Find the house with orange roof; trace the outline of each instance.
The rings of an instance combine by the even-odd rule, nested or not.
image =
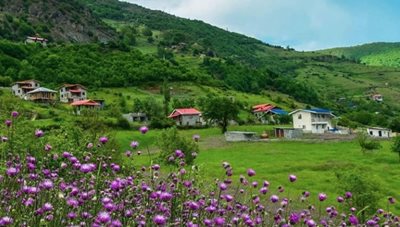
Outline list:
[[[65,84],[61,86],[59,90],[60,98],[60,102],[67,103],[72,103],[76,101],[86,100],[87,98],[87,88],[82,85],[78,84]]]
[[[40,87],[40,83],[36,80],[31,79],[31,80],[18,81],[13,84],[11,88],[12,90],[13,95],[20,97],[21,99],[25,97],[27,93],[32,91]]]
[[[280,122],[276,119],[276,115],[277,116],[287,115],[287,112],[271,104],[260,104],[252,107],[252,112],[257,119],[261,122],[265,124],[272,123],[278,123]]]
[[[77,115],[81,115],[80,114],[83,109],[100,109],[101,105],[95,101],[88,99],[86,100],[81,100],[75,101],[70,104],[74,109],[74,111]]]
[[[200,126],[204,125],[204,120],[203,122],[201,114],[202,115],[200,111],[194,108],[179,108],[181,109],[176,109],[167,117],[174,120],[178,126]]]

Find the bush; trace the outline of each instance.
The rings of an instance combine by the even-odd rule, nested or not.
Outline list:
[[[395,136],[392,147],[392,151],[398,153],[399,157],[399,162],[400,160],[400,136],[397,136],[396,138]]]
[[[379,149],[381,148],[381,146],[379,142],[370,138],[369,137],[366,133],[359,133],[357,138],[362,151],[364,152]]]
[[[199,148],[196,142],[191,139],[186,138],[180,135],[179,135],[178,131],[176,127],[168,129],[165,129],[158,138],[157,145],[161,150],[159,157],[162,162],[169,164],[179,164],[179,158],[175,154],[176,150],[181,150],[185,156],[181,158],[184,159],[185,163],[189,165],[193,164],[194,159],[199,151]]]

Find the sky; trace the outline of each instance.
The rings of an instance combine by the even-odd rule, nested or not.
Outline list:
[[[198,19],[225,29],[254,37],[270,44],[293,47],[297,50],[314,50],[345,46],[350,46],[373,42],[400,42],[400,0],[124,0],[129,2],[138,4],[151,9],[158,9],[177,16],[192,19]]]

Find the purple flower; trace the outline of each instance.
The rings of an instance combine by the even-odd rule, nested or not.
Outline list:
[[[393,197],[389,197],[388,200],[388,201],[390,204],[394,204],[396,201]]]
[[[311,219],[310,219],[306,221],[306,225],[309,227],[313,227],[317,226],[315,221]]]
[[[340,203],[344,202],[344,198],[340,196],[338,196],[337,199],[338,202]]]
[[[247,172],[248,176],[251,177],[256,175],[256,172],[252,169],[248,169]]]
[[[224,183],[220,183],[219,186],[220,190],[223,191],[227,189],[227,185]]]
[[[300,220],[300,215],[296,213],[292,213],[291,215],[290,213],[289,220],[290,224],[293,225],[297,224]]]
[[[259,191],[260,193],[265,195],[268,191],[268,188],[266,187],[262,187]]]
[[[216,217],[215,219],[214,217],[214,222],[215,226],[223,226],[225,223],[225,219],[222,217]]]
[[[356,226],[360,223],[359,222],[356,216],[352,215],[349,216],[349,221],[352,225]]]
[[[79,170],[83,173],[88,173],[94,171],[96,168],[95,164],[89,163],[91,164],[83,164],[81,165]]]
[[[139,145],[140,144],[136,141],[132,141],[130,145],[130,147],[133,147],[131,148],[136,149]]]
[[[270,201],[273,203],[275,203],[279,201],[279,197],[277,195],[273,195],[270,197]]]
[[[54,185],[52,181],[48,179],[47,179],[43,181],[41,185],[42,185],[43,188],[48,190],[52,189]]]
[[[149,130],[148,127],[144,126],[142,126],[142,128],[141,126],[139,130],[142,134],[146,134],[148,131]]]
[[[45,151],[49,151],[53,148],[52,147],[50,144],[46,144],[44,148]]]
[[[101,223],[104,224],[109,223],[111,221],[111,217],[109,213],[104,211],[103,211],[99,213],[98,214],[96,220]]]
[[[122,227],[123,226],[121,222],[122,221],[117,220],[113,220],[110,225],[110,227]]]
[[[53,207],[51,203],[45,203],[42,208],[45,212],[53,210]]]
[[[39,138],[43,136],[44,134],[44,132],[42,130],[38,129],[35,131],[35,136]]]
[[[180,150],[176,150],[175,152],[175,156],[178,158],[183,158],[184,157],[184,153]]]
[[[192,135],[194,136],[192,137],[194,141],[198,142],[200,138],[200,135],[194,134],[196,135]]]
[[[13,224],[13,219],[7,216],[3,217],[0,219],[0,226],[5,226]]]
[[[74,212],[69,212],[67,215],[68,218],[71,219],[75,219],[77,216],[78,215]]]
[[[319,193],[318,198],[319,198],[319,202],[320,200],[321,202],[326,200],[327,199],[327,195],[323,193]]]
[[[6,170],[6,174],[11,177],[17,175],[19,173],[19,169],[18,169],[14,167],[11,167]]]
[[[125,153],[126,157],[131,157],[132,153],[131,151],[127,150]]]
[[[88,143],[87,146],[88,149],[90,149],[94,146],[93,143]]]
[[[3,142],[7,142],[8,140],[9,139],[5,136],[1,136],[1,141]]]
[[[19,116],[19,113],[16,111],[12,111],[11,116],[15,118]]]
[[[153,170],[158,171],[160,169],[160,165],[159,164],[155,164],[151,167],[152,169]]]
[[[153,221],[156,225],[161,226],[165,225],[167,220],[166,219],[163,215],[155,215],[153,219]]]
[[[10,127],[12,123],[12,121],[10,120],[5,120],[5,125],[8,127]]]
[[[99,140],[100,143],[105,144],[108,142],[108,138],[104,136],[102,137],[100,137]]]
[[[352,198],[352,193],[350,192],[346,192],[345,195],[346,200],[347,199]]]
[[[294,175],[289,175],[289,181],[291,182],[295,182],[297,179],[298,178]]]

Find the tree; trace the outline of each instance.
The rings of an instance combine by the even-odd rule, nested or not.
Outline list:
[[[205,99],[201,100],[200,105],[202,106],[203,114],[204,118],[209,121],[217,123],[220,128],[221,126],[222,133],[226,133],[230,120],[237,120],[240,108],[240,104],[234,101],[232,98],[226,97],[209,96]]]
[[[395,136],[392,147],[392,151],[398,153],[399,157],[399,162],[400,160],[400,136],[397,136],[396,138]]]
[[[396,117],[398,118],[393,119],[390,124],[389,126],[393,131],[400,132],[400,117]]]
[[[375,140],[369,138],[369,136],[365,133],[359,133],[357,137],[359,144],[363,153],[367,152],[365,151],[370,151],[375,150],[381,148],[381,146],[379,142]]]
[[[164,114],[167,116],[169,113],[169,105],[171,98],[171,89],[168,85],[168,79],[169,78],[165,77],[164,78],[162,89],[162,93],[164,98],[163,102],[164,108]]]

